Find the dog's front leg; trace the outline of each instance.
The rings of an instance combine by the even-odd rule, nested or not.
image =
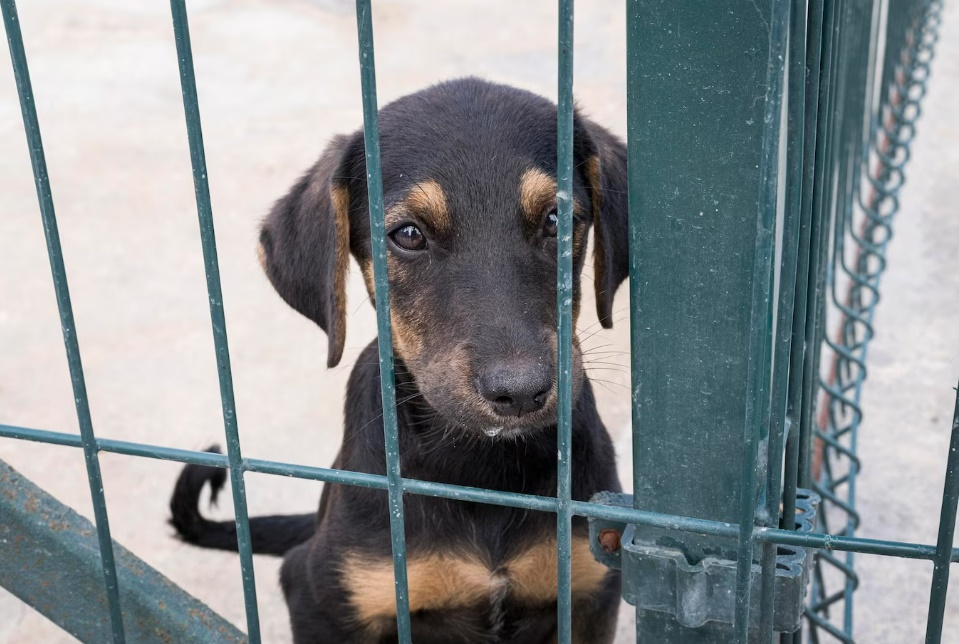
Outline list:
[[[618,613],[620,605],[621,576],[619,571],[610,571],[599,593],[592,597],[573,598],[572,607],[572,636],[571,640],[573,644],[611,644],[615,638]],[[555,631],[544,644],[558,644],[558,635]]]
[[[359,632],[347,617],[348,606],[342,593],[338,591],[338,584],[334,577],[334,571],[328,567],[310,567],[315,558],[310,556],[313,548],[323,548],[322,538],[316,538],[290,551],[284,558],[280,578],[289,611],[294,644],[371,644],[374,640],[365,632]]]

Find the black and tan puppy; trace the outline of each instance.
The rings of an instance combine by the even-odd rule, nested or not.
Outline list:
[[[556,105],[528,92],[471,78],[437,85],[389,104],[380,113],[383,180],[402,469],[404,477],[535,495],[556,495],[557,341]],[[555,515],[407,494],[405,514],[413,640],[418,644],[504,642],[537,644],[555,641],[557,584]],[[396,613],[386,491],[327,484],[316,515],[252,518],[253,552],[285,555],[281,577],[296,642],[342,644],[396,641]],[[328,366],[340,362],[346,330],[345,286],[350,254],[358,261],[372,297],[372,263],[363,135],[336,138],[318,161],[273,208],[261,229],[261,260],[272,284],[288,304],[318,324],[329,336]],[[577,114],[574,141],[574,316],[579,315],[580,281],[590,228],[596,234],[594,264],[596,299],[601,324],[610,327],[613,296],[628,272],[625,146],[607,131]],[[363,351],[348,382],[343,442],[334,467],[384,475],[385,461],[376,340]],[[573,499],[585,500],[598,491],[619,489],[612,444],[597,412],[578,342],[573,338]],[[590,556],[586,521],[575,518],[572,562],[575,642],[592,644],[612,641],[619,599],[620,578]],[[206,481],[219,488],[224,471],[189,465],[179,479],[171,504],[174,524],[183,539],[204,547],[236,549],[234,523],[207,521],[198,511],[199,494]]]

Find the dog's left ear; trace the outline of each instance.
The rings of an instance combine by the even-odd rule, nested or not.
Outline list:
[[[613,327],[612,310],[615,293],[620,285],[629,276],[628,185],[626,146],[620,139],[604,128],[577,114],[574,118],[574,153],[586,179],[590,191],[595,242],[594,247],[594,271],[595,295],[598,317],[604,329]]]

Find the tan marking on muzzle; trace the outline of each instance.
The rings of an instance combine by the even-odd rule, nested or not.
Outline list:
[[[423,338],[419,330],[422,326],[422,320],[407,316],[391,307],[390,313],[392,330],[393,344],[399,356],[409,365],[417,364],[421,358],[424,350]]]

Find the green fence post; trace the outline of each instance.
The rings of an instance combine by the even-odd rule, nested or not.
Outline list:
[[[735,601],[736,624],[673,617],[690,598],[676,579],[624,579],[627,594],[644,584],[669,583],[676,587],[672,607],[637,604],[638,641],[694,643],[748,641],[752,600],[754,523],[758,499],[757,481],[767,473],[765,459],[756,462],[761,440],[768,440],[769,388],[773,243],[777,191],[778,147],[789,2],[702,3],[693,8],[664,0],[631,0],[628,5],[628,118],[631,263],[634,503],[638,509],[670,512],[741,525],[739,540],[636,526],[631,542],[650,558],[677,551],[693,567],[709,556],[739,562]],[[705,600],[733,604],[733,596]]]

